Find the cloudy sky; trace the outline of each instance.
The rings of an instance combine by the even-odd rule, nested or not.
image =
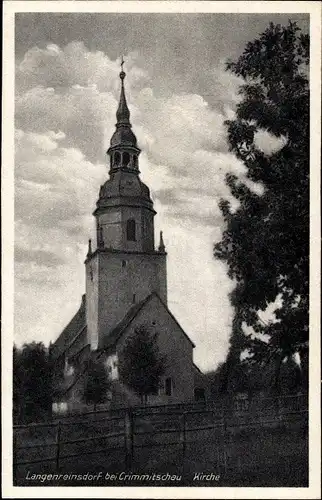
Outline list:
[[[218,207],[219,198],[230,196],[224,181],[226,172],[234,172],[243,177],[245,169],[228,151],[224,121],[234,116],[239,80],[224,69],[226,59],[238,57],[246,43],[264,31],[270,21],[286,24],[290,17],[306,29],[305,15],[167,14],[88,14],[16,13],[15,34],[16,67],[15,142],[15,340],[18,344],[35,340],[47,342],[55,339],[77,309],[85,289],[84,261],[88,238],[92,236],[94,227],[92,214],[100,186],[108,176],[106,152],[114,128],[119,88],[120,55],[125,55],[126,89],[133,127],[141,147],[140,166],[142,179],[149,185],[157,212],[156,233],[162,228],[168,253],[169,307],[196,345],[195,361],[203,369],[212,369],[225,358],[232,319],[228,296],[233,284],[227,279],[225,266],[213,259],[213,243],[220,240],[223,223]],[[279,145],[263,134],[257,138],[259,145],[268,151]]]

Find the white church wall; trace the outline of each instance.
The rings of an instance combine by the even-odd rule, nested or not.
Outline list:
[[[105,364],[107,371],[110,380],[118,380],[119,376],[118,367],[118,357],[117,353],[113,353],[113,354],[107,356],[106,361],[105,359]]]

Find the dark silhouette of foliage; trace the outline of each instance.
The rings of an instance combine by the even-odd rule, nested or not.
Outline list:
[[[128,339],[120,356],[119,363],[119,371],[121,381],[133,390],[137,394],[141,397],[141,402],[146,401],[148,395],[157,393],[161,377],[165,370],[165,359],[160,355],[157,343],[157,334],[151,334],[146,327],[143,325],[135,329],[134,334]]]
[[[106,368],[101,360],[92,358],[89,358],[87,362],[86,378],[85,382],[83,400],[88,404],[93,404],[95,408],[95,406],[106,401],[107,392],[111,385],[107,372]]]
[[[252,392],[253,388],[253,375],[250,370],[248,363],[240,362],[240,360],[235,361],[232,356],[228,356],[225,362],[219,364],[215,371],[206,374],[207,380],[208,378],[209,390],[211,399],[216,399],[221,396],[225,395],[229,392],[233,393],[240,392]]]
[[[235,120],[226,121],[230,149],[246,166],[248,180],[261,184],[264,194],[256,193],[234,175],[227,175],[226,181],[232,194],[239,202],[239,208],[234,212],[227,200],[221,200],[220,204],[226,227],[221,241],[215,245],[215,257],[227,263],[229,277],[236,281],[236,286],[231,296],[231,302],[234,308],[234,321],[229,354],[237,362],[241,351],[247,347],[254,363],[265,363],[274,358],[276,365],[276,385],[282,360],[296,353],[305,358],[308,349],[309,297],[309,84],[308,80],[309,36],[301,33],[296,23],[290,23],[285,27],[271,23],[265,32],[255,41],[248,43],[243,53],[236,62],[228,62],[227,69],[244,78],[245,82],[240,89],[242,99],[237,107]],[[284,141],[281,148],[269,156],[256,146],[257,131],[265,131]],[[279,298],[280,302],[275,311],[276,321],[263,322],[257,313]],[[242,329],[243,323],[253,328],[255,334],[264,334],[269,341],[264,343],[258,336],[246,339]]]
[[[13,403],[14,421],[18,423],[36,421],[46,419],[51,416],[52,400],[52,363],[50,357],[49,350],[41,343],[33,342],[29,344],[24,344],[21,350],[14,345],[13,352]]]
[[[275,382],[276,370],[276,365],[273,359],[269,362],[259,369],[258,365],[250,363],[246,360],[237,362],[230,366],[229,359],[224,362],[219,364],[216,370],[206,374],[209,386],[210,398],[215,400],[223,396],[227,395],[227,391],[231,393],[243,392],[247,392],[250,396],[259,392],[269,397],[272,387]],[[298,392],[306,392],[305,385],[300,367],[291,357],[280,364],[280,375],[278,379],[278,392],[282,394],[292,394]]]
[[[291,393],[302,392],[303,388],[302,379],[301,369],[297,363],[292,358],[288,358],[281,364],[280,377],[280,392],[287,394]]]

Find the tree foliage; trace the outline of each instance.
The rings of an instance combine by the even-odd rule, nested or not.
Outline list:
[[[234,366],[230,366],[230,360],[228,359],[224,362],[220,363],[214,371],[206,374],[209,386],[209,391],[211,399],[216,399],[222,395],[226,394],[228,385],[231,392],[245,392],[250,391],[248,373],[248,367],[244,364],[238,362],[234,363]]]
[[[210,397],[215,400],[227,394],[227,385],[231,393],[242,392],[246,392],[250,394],[254,394],[260,392],[264,394],[270,394],[272,386],[275,382],[276,366],[273,359],[268,362],[259,370],[257,365],[246,362],[236,362],[233,366],[229,366],[229,361],[221,362],[215,371],[206,374],[209,386]],[[293,358],[289,358],[280,364],[280,375],[278,379],[278,392],[281,394],[292,394],[298,392],[307,392],[306,380],[303,379],[301,369]]]
[[[290,23],[285,27],[271,23],[265,32],[257,39],[249,43],[238,60],[227,64],[227,69],[244,79],[244,83],[240,88],[241,101],[237,106],[235,119],[226,122],[230,149],[243,163],[247,169],[246,182],[231,174],[227,175],[226,181],[234,198],[240,203],[235,211],[227,200],[221,200],[220,206],[225,222],[225,229],[221,241],[215,245],[215,257],[227,263],[229,277],[236,281],[236,286],[231,295],[231,302],[234,308],[234,321],[229,355],[237,357],[246,346],[254,362],[261,362],[276,359],[280,361],[297,353],[305,357],[308,348],[309,272],[309,91],[308,73],[309,53],[309,36],[301,33],[296,23]],[[264,132],[283,140],[280,149],[267,155],[257,145],[257,132]],[[279,304],[275,311],[276,321],[263,322],[258,313],[266,309],[268,305],[275,302],[277,298]],[[268,342],[264,342],[257,335],[251,339],[245,337],[242,327],[243,323],[253,328],[255,334],[264,334]],[[259,183],[263,188],[261,194],[250,187],[249,181]]]
[[[13,403],[14,421],[18,423],[35,421],[50,417],[52,404],[52,364],[49,351],[41,342],[33,342],[29,344],[24,344],[22,348],[13,347]]]
[[[124,347],[119,359],[119,371],[121,381],[132,389],[140,396],[142,401],[150,394],[156,394],[158,390],[160,379],[165,370],[165,359],[160,354],[157,342],[157,334],[152,334],[145,326],[141,325],[140,327],[136,328],[133,335],[129,337]]]
[[[92,358],[88,358],[87,363],[86,378],[84,388],[84,392],[83,396],[84,400],[87,404],[92,404],[95,406],[106,401],[107,393],[110,387],[110,381],[107,372],[106,368],[101,360]]]

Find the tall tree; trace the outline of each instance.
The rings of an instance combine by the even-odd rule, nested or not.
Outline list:
[[[234,175],[227,175],[226,181],[232,194],[239,201],[239,207],[234,211],[227,200],[221,200],[220,205],[226,227],[220,242],[215,245],[215,256],[227,263],[229,276],[236,281],[236,286],[231,295],[231,302],[234,308],[234,324],[229,355],[236,358],[246,346],[253,361],[262,363],[274,359],[276,363],[276,384],[282,360],[298,353],[302,357],[307,355],[308,345],[309,274],[309,91],[308,73],[309,53],[309,36],[301,33],[295,22],[285,26],[271,24],[259,38],[249,43],[238,60],[227,64],[227,69],[244,79],[244,84],[240,87],[241,101],[237,106],[235,119],[226,122],[230,149],[245,164],[248,181],[243,182]],[[270,154],[265,154],[258,145],[258,132],[265,133],[268,141],[270,135],[282,139],[280,149]],[[276,300],[275,321],[263,322],[259,313]],[[242,327],[243,323],[253,328],[255,334],[265,334],[251,339],[245,337]],[[250,188],[249,180],[261,184],[264,193],[259,194]]]
[[[153,334],[144,326],[142,325],[135,329],[134,334],[127,341],[120,356],[119,363],[119,372],[121,381],[132,389],[141,397],[142,403],[146,402],[148,394],[156,394],[158,390],[160,379],[165,370],[165,359],[160,354],[157,342],[157,334]]]
[[[111,386],[107,371],[102,362],[98,359],[90,358],[87,362],[87,367],[85,384],[84,389],[84,401],[88,404],[93,404],[95,409],[97,404],[104,403],[107,397],[107,392]]]
[[[52,397],[52,367],[48,349],[41,343],[33,342],[29,344],[24,344],[20,350],[14,345],[13,354],[13,391],[14,413],[15,418],[20,422],[28,422],[40,420],[47,418],[51,415]]]

